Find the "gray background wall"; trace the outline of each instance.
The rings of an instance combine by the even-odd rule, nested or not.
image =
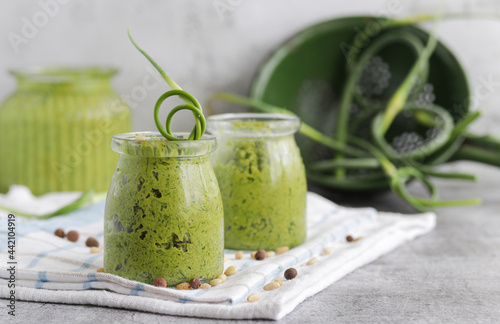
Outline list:
[[[284,40],[306,26],[334,17],[359,14],[386,15],[393,17],[403,17],[432,10],[438,1],[368,0],[347,1],[335,0],[108,0],[43,0],[39,1],[21,0],[0,0],[0,101],[15,89],[15,80],[5,72],[10,68],[31,65],[113,65],[122,71],[113,81],[115,90],[126,97],[133,109],[133,130],[153,130],[152,107],[158,96],[167,89],[166,84],[153,82],[147,91],[143,86],[143,80],[149,73],[146,69],[149,65],[130,44],[126,36],[126,29],[130,25],[136,38],[182,87],[195,94],[202,102],[214,91],[229,91],[246,94],[259,64]],[[500,21],[461,19],[441,22],[438,32],[439,38],[454,51],[468,73],[477,105],[484,109],[484,119],[474,126],[478,131],[500,133],[496,125],[500,124],[500,37]],[[445,2],[445,12],[499,12],[500,2],[492,0],[456,0]],[[187,113],[175,121],[175,130],[189,130],[192,123]],[[13,34],[24,37],[22,43],[12,46]],[[26,29],[31,24],[36,28]]]

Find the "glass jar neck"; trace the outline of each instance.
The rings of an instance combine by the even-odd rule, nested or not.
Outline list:
[[[235,113],[233,114],[223,114],[210,116],[207,121],[207,128],[213,135],[234,138],[251,138],[267,139],[289,137],[296,133],[300,126],[300,122],[299,118],[293,115],[279,114],[255,113]]]
[[[217,148],[217,142],[214,136],[204,135],[198,140],[190,140],[170,141],[165,139],[160,133],[146,132],[140,132],[138,133],[126,133],[113,136],[111,143],[112,149],[121,155],[132,156],[142,158],[164,158],[187,159],[206,157]],[[173,135],[183,140],[189,137],[189,133],[176,133]]]
[[[39,92],[100,92],[111,91],[111,77],[116,74],[116,70],[112,69],[92,68],[73,69],[71,68],[30,68],[32,69],[10,71],[17,78],[18,84],[18,90],[22,91]]]
[[[94,92],[111,91],[111,86],[110,81],[97,80],[81,81],[64,83],[46,82],[37,82],[35,81],[18,79],[18,89],[22,91],[58,92]]]
[[[212,133],[217,137],[218,145],[222,145],[222,143],[228,143],[226,142],[235,143],[258,142],[279,142],[286,143],[290,141],[295,142],[295,134],[291,133],[282,135],[264,136],[241,136],[225,132],[220,133]]]

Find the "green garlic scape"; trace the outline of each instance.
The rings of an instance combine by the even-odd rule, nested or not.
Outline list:
[[[435,104],[423,106],[416,104],[412,95],[425,85],[429,72],[429,60],[438,43],[434,33],[429,36],[426,45],[422,44],[422,40],[406,30],[391,29],[391,27],[413,23],[417,21],[431,19],[427,17],[413,20],[395,21],[387,24],[384,34],[374,39],[366,49],[357,57],[356,53],[351,53],[354,58],[347,66],[347,78],[342,94],[338,111],[336,133],[331,137],[302,122],[299,132],[303,135],[324,146],[334,150],[335,154],[332,159],[315,162],[307,166],[309,179],[327,185],[334,185],[349,190],[369,190],[378,188],[385,183],[399,196],[418,210],[423,211],[431,210],[436,207],[468,205],[481,203],[479,199],[472,199],[443,201],[438,199],[436,186],[430,181],[431,177],[466,180],[476,180],[475,175],[452,172],[437,171],[434,167],[455,158],[457,151],[465,139],[474,140],[483,145],[487,139],[490,147],[500,146],[497,141],[490,138],[475,137],[467,133],[467,127],[480,116],[480,112],[470,112],[456,123],[448,111]],[[383,104],[371,106],[364,101],[357,88],[362,72],[372,57],[383,48],[393,42],[404,43],[417,54],[417,59],[402,82],[398,85],[391,97]],[[402,112],[411,116],[419,125],[439,129],[438,135],[419,147],[408,152],[396,152],[387,141],[385,136],[397,116]],[[268,113],[294,113],[288,110],[258,100],[225,93],[215,93],[212,98],[250,107]],[[427,190],[430,197],[426,198],[411,195],[407,189],[407,183],[412,180],[419,181]],[[367,121],[371,123],[371,139],[362,139],[355,135],[358,128]],[[374,170],[372,174],[356,179],[346,177],[346,170],[359,169]],[[349,113],[354,101],[362,107],[363,113],[351,117]],[[489,163],[490,159],[479,151],[476,161]],[[318,171],[334,171],[331,175],[318,173]],[[467,159],[476,153],[469,149]]]
[[[174,136],[171,130],[171,122],[174,114],[181,110],[188,110],[192,111],[195,121],[195,125],[188,138],[188,140],[199,140],[203,135],[206,128],[206,122],[201,105],[196,98],[189,93],[183,90],[176,82],[172,80],[160,66],[154,61],[152,57],[141,48],[139,46],[132,37],[129,28],[128,33],[128,37],[137,50],[142,53],[155,68],[173,90],[168,91],[161,95],[155,104],[154,113],[154,118],[157,129],[167,140],[176,141],[185,140]],[[161,123],[159,117],[159,111],[163,102],[171,96],[178,96],[186,103],[177,106],[172,109],[167,116],[165,127],[165,129]]]

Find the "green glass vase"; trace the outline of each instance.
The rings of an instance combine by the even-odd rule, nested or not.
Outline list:
[[[118,157],[108,148],[113,134],[128,132],[130,128],[130,112],[128,107],[111,88],[111,77],[117,73],[115,69],[92,68],[37,68],[24,70],[10,71],[18,80],[17,90],[7,98],[0,108],[0,192],[6,192],[10,185],[17,184],[26,185],[36,195],[54,191],[79,191],[92,189],[98,192],[107,191]]]

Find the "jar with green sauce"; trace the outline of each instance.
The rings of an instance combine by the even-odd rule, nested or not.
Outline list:
[[[211,157],[221,192],[224,209],[225,248],[250,250],[265,249],[273,249],[283,246],[293,247],[303,243],[306,237],[306,199],[307,187],[304,166],[294,136],[300,125],[300,121],[296,116],[277,114],[244,113],[215,115],[208,118],[207,129],[218,138],[218,149]]]
[[[222,273],[224,264],[223,215],[221,196],[209,155],[216,147],[216,140],[213,136],[205,135],[198,140],[168,141],[158,133],[143,132],[114,135],[111,144],[112,149],[120,155],[109,189],[106,202],[104,226],[104,272],[121,276],[129,279],[151,284],[155,278],[165,278],[169,286],[176,285],[196,277],[204,281],[214,279]],[[188,134],[173,134],[181,138],[187,138]]]
[[[117,158],[108,148],[112,135],[130,131],[130,112],[127,106],[113,90],[111,86],[111,78],[117,71],[113,69],[101,68],[28,68],[11,72],[17,79],[18,85],[17,90],[5,100],[0,109],[0,181],[0,192],[6,192],[11,184],[27,185],[35,195],[53,191],[81,191],[91,189],[99,192],[107,190]]]

